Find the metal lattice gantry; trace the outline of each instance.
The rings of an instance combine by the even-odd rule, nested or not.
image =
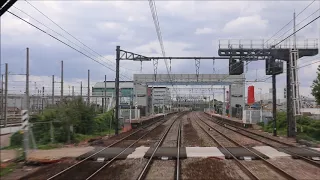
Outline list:
[[[295,115],[300,114],[299,109],[300,105],[299,100],[299,85],[297,74],[297,60],[302,57],[307,56],[312,56],[318,54],[318,39],[307,39],[297,40],[295,39],[275,40],[219,40],[219,47],[218,54],[222,57],[229,57],[230,59],[229,64],[230,74],[243,74],[243,61],[265,60],[266,64],[266,75],[272,75],[273,97],[273,119],[276,119],[276,79],[276,75],[283,73],[283,61],[285,61],[287,65],[287,103],[288,137],[294,137],[296,128]],[[276,128],[274,131],[274,135],[276,135]],[[240,56],[240,58],[236,58],[235,56]],[[274,127],[276,127],[275,122],[274,123]]]
[[[148,57],[131,52],[123,50],[120,49],[120,46],[119,48],[119,54],[120,52],[119,60],[124,60],[141,61],[139,62],[146,61],[153,61],[155,82],[156,80],[157,82],[157,74],[158,60],[167,60],[169,59],[170,61],[174,59],[178,59],[183,60],[191,59],[195,60],[195,64],[196,72],[197,77],[199,77],[200,70],[200,60],[205,60],[205,59],[209,60],[213,60],[213,63],[215,59],[230,59],[227,57]],[[197,82],[199,79],[200,78],[197,78]],[[171,67],[170,65],[170,69],[171,71]],[[214,66],[214,63],[213,64]]]

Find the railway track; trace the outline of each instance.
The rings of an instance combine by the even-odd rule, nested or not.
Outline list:
[[[96,152],[80,161],[73,165],[46,179],[48,180],[67,179],[65,178],[78,179],[91,179],[113,162],[115,161],[117,157],[118,157],[129,148],[136,144],[138,142],[143,138],[145,137],[151,132],[155,129],[160,126],[168,120],[171,118],[167,117],[157,123],[153,123],[145,126],[138,129],[126,136],[118,140]],[[110,160],[103,164],[104,165],[96,164],[92,165],[88,160],[94,156],[102,152],[108,148],[113,147],[127,139],[139,133],[144,132],[142,131],[146,131],[144,133],[128,146]],[[83,175],[82,177],[81,173],[86,172],[84,173],[88,174],[88,169],[86,169],[86,167],[91,165],[95,167],[95,168],[94,172],[89,172],[89,175]],[[74,177],[73,174],[77,174],[77,177]]]
[[[168,143],[169,145],[169,147],[176,147],[177,149],[177,158],[175,159],[174,172],[174,178],[175,180],[179,180],[180,178],[180,157],[181,137],[181,125],[182,119],[181,117],[186,114],[183,112],[176,117],[165,131],[158,142],[156,144],[155,148],[154,148],[150,157],[147,162],[144,166],[137,179],[138,180],[146,179],[148,177],[148,173],[150,172],[152,168],[155,168],[153,163],[158,160],[154,160],[155,153],[156,153],[159,148],[160,147],[161,147],[168,137],[167,137],[170,131],[171,131],[171,135],[173,133],[175,133],[175,129],[171,128],[175,125],[173,124],[177,124],[178,129],[176,133],[177,133],[176,138],[176,143],[173,145],[172,143]],[[170,139],[166,141],[172,141]]]
[[[207,115],[202,116],[206,119],[211,121],[227,129],[259,142],[263,143],[264,144],[280,150],[292,156],[303,160],[304,161],[317,167],[320,167],[320,163],[309,158],[304,157],[289,150],[283,148],[290,147],[299,147],[285,142],[283,142],[273,138],[267,137],[263,135],[253,132],[244,128],[238,127],[234,125],[224,122],[210,118],[208,115]],[[304,150],[312,152],[318,154],[320,157],[320,153],[314,150],[306,148],[303,148]]]
[[[259,176],[251,170],[249,165],[246,165],[246,163],[241,161],[234,155],[224,146],[226,140],[227,140],[229,145],[231,141],[235,146],[244,148],[245,149],[261,159],[263,163],[259,166],[266,166],[270,168],[271,170],[276,172],[277,174],[286,179],[297,179],[280,168],[276,166],[272,163],[268,161],[257,153],[240,144],[229,137],[216,128],[206,122],[198,114],[194,114],[194,119],[196,119],[196,122],[205,133],[209,136],[222,148],[227,152],[228,152],[231,157],[235,160],[238,165],[249,177],[249,178],[258,180],[264,178],[259,178]],[[206,129],[205,126],[211,128],[209,129],[214,130],[214,135],[211,134],[213,133],[209,131],[207,127]],[[220,134],[219,135],[220,138],[217,138],[216,134]],[[201,123],[197,122],[200,121]],[[274,176],[277,177],[277,175]]]

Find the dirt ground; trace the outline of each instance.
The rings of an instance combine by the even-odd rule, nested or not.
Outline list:
[[[136,179],[142,170],[144,166],[144,164],[148,161],[145,159],[127,159],[125,160],[119,160],[113,163],[109,166],[101,171],[102,172],[98,174],[91,179],[95,180],[121,180],[127,180]]]
[[[154,160],[146,176],[146,179],[149,180],[172,180],[174,179],[175,169],[175,161],[173,160],[165,160],[167,161],[159,160]]]
[[[231,138],[235,141],[244,146],[249,147],[260,146],[264,144],[253,139],[251,139],[247,137],[237,133],[233,131],[223,127],[211,121],[207,120],[204,121],[215,128],[219,131]]]
[[[193,126],[190,119],[186,119],[186,117],[183,121],[182,128],[182,146],[187,147],[205,146],[205,144],[202,138],[200,138],[197,132]]]
[[[46,179],[55,174],[72,165],[76,163],[77,162],[75,159],[71,158],[66,158],[57,163],[46,165],[39,167],[32,173],[29,174],[19,179],[22,180],[31,180],[29,179],[36,180],[41,180]]]
[[[253,160],[251,161],[241,161],[241,163],[245,165],[251,172],[260,179],[268,180],[269,179],[273,179],[282,180],[287,179],[280,174],[279,174],[275,171],[266,165],[263,161],[259,160]]]
[[[297,159],[293,159],[290,157],[280,157],[282,158],[271,159],[267,160],[272,163],[278,167],[282,169],[289,174],[299,179],[310,180],[308,179],[316,180],[320,180],[320,168],[303,161],[304,160]]]
[[[194,179],[201,180],[207,179],[218,180],[233,180],[238,179],[236,180],[245,179],[249,179],[249,177],[245,174],[242,171],[235,163],[233,160],[219,160],[211,158],[189,158],[182,161],[181,178],[184,180],[196,180]]]

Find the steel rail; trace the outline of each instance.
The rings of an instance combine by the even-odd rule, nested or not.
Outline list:
[[[235,160],[239,167],[241,169],[252,179],[259,180],[259,178],[255,175],[254,175],[252,171],[248,169],[245,165],[241,163],[242,162],[238,160],[237,157],[236,157],[224,146],[211,134],[201,125],[200,124],[198,121],[195,121],[200,128],[210,137],[211,137],[213,141],[221,147],[227,152],[229,153],[231,157]],[[195,116],[194,115],[195,119],[199,119],[202,120],[199,117]]]
[[[283,175],[285,177],[289,179],[291,179],[295,180],[296,178],[292,176],[280,168],[268,161],[266,159],[255,152],[244,146],[239,143],[231,138],[227,136],[219,130],[214,127],[211,125],[210,125],[199,117],[197,113],[197,116],[202,122],[208,126],[213,129],[221,135],[230,141],[252,153],[258,157],[265,163],[270,167],[275,170],[279,173]]]
[[[250,134],[258,136],[264,138],[264,136],[260,136],[254,133],[249,131],[227,123],[219,121],[217,121],[221,123],[214,122],[218,120],[214,120],[210,118],[209,120],[219,125],[237,133],[247,137],[255,140],[262,143],[270,146],[276,149],[282,150],[284,152],[294,157],[298,157],[304,161],[318,167],[320,167],[320,163],[318,163],[318,162],[300,155],[293,152],[289,150],[285,149],[284,149],[281,147],[277,147],[275,146],[271,143],[267,142],[255,137],[249,135],[242,132],[238,131],[226,126],[223,126],[222,123],[227,124],[227,125],[237,129],[239,129],[249,133]],[[270,140],[274,140],[272,139],[270,139],[266,138],[266,139]],[[308,149],[303,148],[306,150]],[[210,117],[205,117],[208,118]],[[298,146],[293,146],[296,147]],[[310,151],[313,152],[315,151]]]
[[[156,125],[156,126],[149,130],[136,140],[123,150],[110,160],[102,166],[96,171],[90,175],[90,176],[85,179],[88,180],[95,176],[96,175],[107,166],[116,160],[117,156],[118,157],[129,148],[138,142],[144,137],[147,135],[156,128],[163,124],[163,123],[167,121],[159,121],[161,122]]]
[[[166,130],[158,142],[157,145],[153,151],[149,159],[145,165],[143,169],[140,173],[137,179],[138,180],[144,179],[149,169],[151,163],[155,154],[160,146],[161,146],[169,131],[173,125],[176,121],[178,119],[183,115],[184,115],[183,111],[181,114],[177,115],[177,116]]]
[[[255,132],[253,132],[244,128],[235,126],[228,123],[223,122],[220,120],[218,120],[219,122],[227,124],[230,126],[231,126],[237,129],[240,129],[251,134],[253,134],[259,136],[263,138],[268,139],[272,141],[274,141],[280,144],[292,147],[298,147],[298,146],[288,143],[281,141],[277,139],[276,139],[266,136],[263,135]],[[320,152],[318,152],[315,150],[310,149],[302,147],[302,148],[306,150],[320,155]],[[206,118],[210,118],[212,117],[209,117],[207,114]]]
[[[91,155],[84,159],[69,167],[48,178],[47,180],[51,180],[59,176],[75,167],[80,165],[80,164],[84,162],[90,158],[101,152],[106,149],[115,145],[121,142],[131,136],[141,131],[142,130],[151,126],[155,124],[152,123],[150,124],[140,128],[135,131],[111,144],[106,147],[105,147]],[[165,119],[164,117],[163,121]]]
[[[272,141],[274,141],[280,144],[281,144],[292,147],[298,147],[298,146],[288,143],[266,136],[263,135],[255,132],[250,131],[244,128],[238,127],[234,125],[232,125],[228,123],[223,122],[220,120],[215,120],[220,122],[226,124],[228,124],[228,125],[233,127],[237,129],[240,129],[246,132],[259,136],[263,138],[268,139]],[[319,152],[315,150],[302,147],[302,148],[306,150],[320,155],[320,152]],[[207,116],[206,117],[207,119],[210,118],[211,121],[211,118],[214,118],[212,117],[208,117],[210,116],[207,114],[206,114]]]
[[[177,154],[176,165],[176,169],[175,174],[176,172],[175,180],[179,180],[180,178],[180,155],[181,139],[182,119],[181,117],[179,124],[179,126],[177,138]]]

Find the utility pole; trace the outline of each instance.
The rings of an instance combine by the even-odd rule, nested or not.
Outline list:
[[[138,118],[138,113],[137,106],[138,108],[137,103],[137,92],[136,85],[134,90],[135,92],[135,120],[139,119]]]
[[[115,134],[118,135],[118,130],[119,126],[118,128],[119,118],[118,120],[119,116],[119,79],[120,63],[120,46],[117,46],[116,49],[116,74],[115,83],[116,97],[115,118]]]
[[[277,136],[277,128],[276,123],[277,119],[276,114],[277,106],[276,97],[277,99],[276,94],[276,76],[277,75],[273,74],[272,77],[272,93],[273,105],[272,110],[273,108],[273,136]],[[272,69],[274,69],[273,72],[274,73],[275,73],[275,68]],[[261,100],[261,94],[260,96],[260,102]],[[262,109],[262,106],[261,107]]]
[[[74,91],[74,86],[72,86],[72,96],[74,100],[74,94],[75,96]]]
[[[294,41],[293,45],[294,45],[293,49],[290,50],[290,56],[288,61],[287,62],[287,120],[288,124],[287,135],[289,137],[295,137],[296,135],[296,116],[295,118],[296,112],[296,108],[301,108],[296,104],[297,100],[297,97],[299,100],[299,94],[295,94],[298,92],[297,89],[298,88],[297,81],[296,76],[297,78],[297,72],[295,68],[297,67],[298,52],[296,48],[295,23],[295,12],[294,15]]]
[[[44,106],[44,85],[42,88],[42,102],[41,100],[42,108],[42,112],[43,114]]]
[[[30,107],[29,90],[29,48],[26,48],[26,109],[29,114],[30,112]],[[24,157],[27,158],[27,156],[29,148],[29,134],[28,130],[25,129],[24,132],[23,137],[24,135]],[[28,124],[27,127],[29,126]]]
[[[223,110],[222,115],[225,116],[225,110],[226,112],[225,108],[226,110],[225,96],[226,90],[224,85],[223,88],[223,105],[222,112]]]
[[[105,74],[104,88],[104,100],[103,105],[104,103],[103,108],[103,112],[106,112],[107,103],[106,92],[106,80],[107,76]]]
[[[88,87],[87,90],[88,92],[87,95],[88,93],[87,98],[87,103],[89,107],[90,103],[90,71],[88,68]]]
[[[5,63],[5,97],[4,112],[4,127],[8,126],[7,125],[7,113],[8,97],[8,63]]]
[[[3,87],[4,83],[4,76],[2,73],[1,78],[1,107],[0,105],[1,111],[1,119],[5,118],[4,117],[4,107],[3,109],[4,101],[4,85]]]
[[[38,112],[40,115],[41,107],[40,109],[41,95],[41,90],[38,90],[37,102]]]
[[[80,94],[81,100],[83,95],[82,93],[82,89],[83,89],[82,85],[82,81],[81,80],[80,90]]]
[[[54,79],[54,75],[52,75],[52,106],[54,106],[54,82],[55,84]]]
[[[61,95],[60,99],[61,97],[60,102],[64,101],[63,100],[63,80],[64,82],[63,77],[64,79],[63,74],[63,61],[61,61]]]
[[[152,103],[152,115],[154,115],[154,88],[152,84],[152,98],[151,103],[152,101],[151,105]]]

